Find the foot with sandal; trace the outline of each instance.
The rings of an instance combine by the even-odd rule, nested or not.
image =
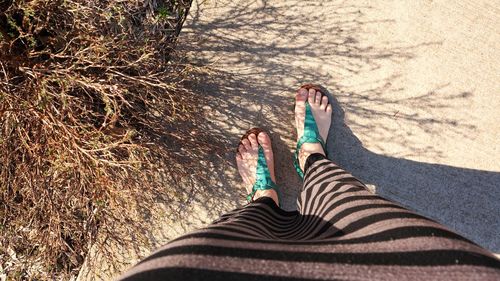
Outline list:
[[[294,165],[298,174],[302,179],[304,176],[304,166],[307,158],[312,154],[318,153],[326,157],[326,151],[325,146],[331,122],[332,108],[327,96],[323,94],[318,86],[307,84],[301,87],[297,92],[295,98],[295,116],[297,135],[297,142]],[[248,194],[247,201],[250,202],[265,196],[272,198],[278,206],[280,205],[276,188],[276,183],[274,167],[274,158],[270,138],[262,129],[254,128],[248,131],[242,136],[236,155],[236,159],[238,170],[247,188]]]

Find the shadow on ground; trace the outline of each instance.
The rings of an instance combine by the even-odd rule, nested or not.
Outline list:
[[[438,42],[426,42],[416,46],[406,46],[394,42],[375,46],[363,44],[367,26],[385,21],[365,20],[364,13],[372,7],[342,1],[318,3],[289,2],[270,5],[267,1],[250,1],[243,5],[217,1],[211,4],[194,7],[186,28],[181,35],[181,40],[197,42],[196,46],[187,49],[192,61],[211,70],[194,85],[210,101],[204,108],[208,118],[205,125],[225,145],[222,160],[214,154],[207,168],[213,171],[213,184],[193,191],[190,201],[206,206],[208,217],[214,218],[243,200],[245,192],[239,181],[234,160],[234,151],[242,134],[251,127],[258,126],[271,132],[275,153],[278,185],[282,188],[285,209],[294,209],[300,182],[292,167],[295,134],[293,116],[293,94],[301,83],[315,82],[325,86],[335,107],[331,133],[328,139],[328,157],[373,187],[377,193],[440,222],[492,251],[500,251],[498,211],[500,207],[499,191],[500,173],[421,162],[404,159],[421,155],[438,160],[446,153],[430,143],[424,146],[411,141],[410,135],[438,135],[448,138],[471,138],[470,132],[476,127],[469,123],[465,111],[462,119],[432,115],[431,111],[449,107],[456,100],[467,100],[474,92],[447,93],[445,84],[428,93],[416,93],[410,97],[399,94],[404,91],[397,74],[389,73],[367,84],[353,86],[342,84],[343,79],[379,70],[388,62],[403,62],[412,60],[414,53]],[[377,153],[367,150],[357,136],[361,135],[376,147]],[[394,152],[384,146],[388,141],[395,147],[403,147],[402,152]],[[321,21],[326,18],[335,20]]]

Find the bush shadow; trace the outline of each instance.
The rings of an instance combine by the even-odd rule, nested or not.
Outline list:
[[[433,91],[404,98],[399,95],[405,89],[398,86],[399,74],[388,74],[363,86],[364,90],[356,91],[342,83],[342,78],[360,75],[383,68],[387,61],[402,62],[413,59],[415,52],[441,42],[426,42],[413,46],[399,44],[363,45],[363,39],[368,25],[385,23],[391,19],[365,20],[365,11],[371,9],[370,5],[352,4],[343,1],[271,3],[267,1],[249,1],[244,6],[222,1],[207,4],[195,3],[180,39],[185,52],[190,54],[190,62],[207,69],[191,86],[209,100],[204,108],[207,119],[203,125],[217,136],[223,147],[224,155],[207,155],[212,170],[214,185],[205,185],[193,195],[193,202],[206,206],[210,216],[216,217],[242,201],[245,194],[235,167],[234,152],[240,137],[247,129],[257,126],[270,132],[275,152],[277,180],[283,194],[285,210],[293,210],[300,183],[292,165],[295,137],[293,111],[294,92],[301,83],[314,82],[325,86],[335,107],[331,132],[327,144],[329,158],[367,183],[379,194],[440,222],[491,251],[500,252],[500,242],[496,236],[500,229],[500,222],[497,215],[500,200],[497,189],[500,178],[500,173],[421,162],[405,159],[422,153],[434,159],[440,159],[445,152],[430,144],[423,147],[408,139],[408,130],[416,130],[426,135],[437,135],[470,138],[470,131],[476,127],[467,120],[467,114],[461,119],[446,116],[430,117],[431,110],[449,107],[453,100],[468,100],[474,92],[446,93],[446,84],[438,87]],[[391,141],[411,152],[398,157],[388,156],[382,144]],[[297,15],[308,8],[314,9],[316,19],[331,18],[337,19],[323,22],[305,20]],[[381,143],[377,153],[365,148],[358,135],[370,136],[371,143]],[[400,125],[399,129],[386,123],[397,115]],[[386,105],[396,105],[404,110],[388,111]],[[419,104],[419,111],[412,111],[413,104]],[[357,116],[353,120],[344,116]]]

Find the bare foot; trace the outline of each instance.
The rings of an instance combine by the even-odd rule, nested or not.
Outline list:
[[[259,144],[262,146],[267,165],[269,170],[272,181],[276,183],[274,168],[274,160],[271,142],[269,136],[264,132],[260,132],[258,136],[252,133],[247,138],[242,140],[237,152],[236,159],[238,170],[246,186],[248,193],[252,193],[252,188],[256,181],[256,174],[258,155],[258,148]],[[278,196],[275,190],[258,190],[252,199],[255,200],[261,197],[271,197],[279,206]]]
[[[331,123],[332,107],[328,102],[328,98],[325,96],[322,97],[321,92],[311,89],[300,88],[296,95],[295,116],[297,132],[297,141],[302,137],[304,130],[305,108],[306,99],[309,103],[321,137],[326,144],[329,128]],[[308,156],[314,153],[320,153],[326,156],[325,152],[320,143],[303,143],[299,152],[299,165],[303,172],[305,163]]]

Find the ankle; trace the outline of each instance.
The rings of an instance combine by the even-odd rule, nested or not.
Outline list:
[[[257,190],[254,195],[253,200],[253,201],[259,199],[257,198],[265,197],[269,197],[272,199],[273,199],[277,206],[279,206],[279,202],[278,195],[276,191],[272,189],[268,189],[270,190]]]
[[[326,156],[325,152],[321,144],[319,143],[304,143],[301,148],[299,152],[298,159],[299,157],[299,163],[301,170],[305,173],[304,167],[308,157],[312,154],[318,153],[323,155]]]

